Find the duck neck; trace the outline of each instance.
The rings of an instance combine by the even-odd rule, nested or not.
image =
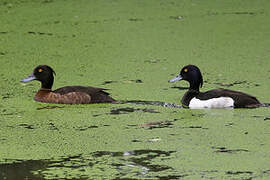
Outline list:
[[[190,82],[190,85],[189,90],[194,90],[199,92],[200,83],[198,82]]]
[[[199,94],[199,91],[191,89],[185,93],[181,101],[184,106],[184,107],[188,107],[191,100],[192,99]]]
[[[53,90],[45,88],[40,88],[39,91],[43,91],[50,92]]]
[[[50,79],[46,81],[42,81],[41,84],[41,89],[52,89],[54,78],[53,77],[51,78]]]

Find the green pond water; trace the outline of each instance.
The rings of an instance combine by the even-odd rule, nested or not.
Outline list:
[[[19,81],[31,73],[34,67],[40,64],[49,64],[56,72],[54,88],[70,85],[88,85],[110,89],[111,96],[118,100],[158,101],[178,104],[189,83],[182,82],[171,84],[167,81],[175,76],[185,64],[195,64],[201,68],[205,81],[202,91],[217,88],[226,88],[243,91],[256,96],[262,103],[269,103],[270,75],[270,0],[234,0],[219,1],[211,0],[128,0],[0,0],[0,60],[1,64],[0,79],[0,179],[270,179],[270,110],[268,106],[255,109],[228,109],[196,110],[150,105],[118,104],[68,105],[44,104],[33,101],[34,94],[41,87],[39,82],[23,84]]]

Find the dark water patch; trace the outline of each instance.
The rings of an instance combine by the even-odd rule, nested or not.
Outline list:
[[[266,121],[270,120],[270,117],[261,116],[257,115],[253,115],[252,117],[260,119],[264,119],[262,120]]]
[[[172,128],[171,125],[172,127],[173,123],[172,121],[160,121],[156,122],[152,122],[138,125],[141,127],[142,127],[152,130],[150,129],[161,128]]]
[[[138,175],[144,175],[150,172],[154,172],[158,173],[156,177],[163,177],[159,174],[166,170],[173,170],[173,168],[169,166],[165,165],[161,165],[152,163],[151,161],[157,158],[170,158],[171,154],[176,152],[174,151],[166,151],[146,149],[140,149],[142,150],[137,150],[125,152],[96,151],[84,157],[82,154],[71,156],[63,157],[58,160],[50,160],[46,159],[42,160],[5,160],[8,161],[15,161],[12,163],[8,163],[0,164],[0,179],[30,179],[37,180],[46,178],[46,175],[48,175],[52,178],[62,178],[52,173],[58,173],[54,170],[60,170],[64,168],[67,170],[79,172],[71,179],[88,179],[89,177],[84,174],[85,170],[84,168],[88,168],[100,164],[109,166],[109,168],[116,168],[118,172],[116,180],[130,173],[126,170],[128,169],[132,170],[134,173],[134,166],[137,169],[135,173]],[[179,177],[181,176],[178,176],[169,175],[164,177]],[[81,171],[84,175],[79,175]],[[50,172],[50,169],[53,169],[53,172]]]
[[[143,83],[143,81],[139,79],[135,79],[137,80],[129,80],[132,82],[139,83]]]
[[[49,125],[49,130],[59,130],[55,125],[55,124],[51,122],[47,125]]]
[[[262,174],[270,174],[270,170],[266,170],[262,172],[264,173]]]
[[[130,142],[143,142],[141,140],[135,139]]]
[[[210,128],[206,128],[202,126],[196,126],[190,125],[192,126],[182,126],[178,128],[185,129],[198,129],[207,130]]]
[[[27,3],[31,0],[5,0],[3,1],[4,0],[0,1],[0,6],[3,5],[4,6],[8,6],[10,8],[14,5],[18,5]]]
[[[169,19],[178,20],[183,20],[183,16],[169,16]]]
[[[98,126],[92,125],[93,126],[83,127],[76,128],[76,130],[81,131],[85,131],[89,129],[100,128]]]
[[[201,171],[201,173],[199,174],[203,175],[212,174],[220,172],[217,170],[204,170],[206,171]]]
[[[224,125],[227,126],[231,127],[235,124],[231,122]]]
[[[30,31],[26,32],[29,34],[36,35],[42,35],[51,36],[54,34],[52,33],[38,32]]]
[[[209,128],[204,128],[201,126],[189,126],[185,127],[182,128],[184,128],[197,129],[207,129]]]
[[[130,124],[126,126],[133,127],[137,127],[139,125],[134,124]]]
[[[24,124],[20,124],[17,126],[23,127],[27,129],[36,129],[32,126],[34,125]]]
[[[186,174],[184,175],[175,175],[161,176],[155,176],[156,179],[161,180],[179,180],[187,176],[190,176]]]
[[[0,138],[0,141],[7,141],[7,139],[5,138]]]
[[[20,111],[8,112],[7,109],[4,109],[3,112],[5,113],[1,113],[1,115],[10,116],[14,116],[21,117],[22,114],[24,114],[24,111]]]
[[[22,179],[40,180],[44,179],[42,175],[38,174],[39,175],[35,175],[31,172],[34,171],[47,168],[49,166],[50,162],[45,160],[30,160],[24,161],[20,160],[16,160],[17,162],[10,163],[6,164],[0,164],[0,179],[13,179],[11,180]]]
[[[251,117],[258,118],[262,118],[264,116],[254,115]]]
[[[35,109],[37,110],[41,110],[48,109],[53,109],[64,108],[64,106],[45,106],[41,107]]]
[[[265,107],[270,108],[270,103],[264,103],[263,102],[262,107]]]
[[[2,94],[2,99],[6,99],[10,98],[14,96],[14,94],[12,93],[6,92],[8,93]]]
[[[217,149],[217,150],[213,152],[220,153],[230,153],[245,152],[250,152],[248,150],[244,149],[228,149],[225,147],[212,147],[213,149]]]
[[[43,0],[40,2],[45,3],[51,3],[55,1],[53,0]]]
[[[52,161],[53,165],[50,165],[51,168],[51,166],[56,167],[65,167],[75,169],[83,167],[90,165],[90,164],[80,163],[78,162],[83,162],[85,160],[84,157],[83,158],[81,154],[77,155],[65,157],[62,157],[62,159],[58,161]],[[66,163],[68,164],[65,164]]]
[[[235,12],[208,12],[208,13],[207,15],[211,16],[224,15],[247,15],[254,16],[260,14],[264,14],[264,12],[260,12],[244,11],[237,11]]]
[[[140,127],[145,127],[149,129],[162,128],[172,128],[173,124],[174,125],[173,123],[179,120],[182,120],[180,119],[173,119],[172,121],[166,120],[168,121],[165,121],[151,122],[143,124],[139,124]],[[134,125],[132,126],[136,126],[138,125]]]
[[[140,21],[143,21],[143,19],[137,18],[131,18],[127,20],[134,22]]]
[[[113,80],[109,81],[103,81],[105,82],[100,85],[103,85],[114,83],[117,83],[117,81],[111,81]]]
[[[265,12],[226,12],[222,14],[226,15],[253,15],[262,14]]]
[[[126,162],[127,160],[130,166],[143,167],[144,170],[148,172],[160,172],[165,170],[172,169],[171,167],[164,165],[160,165],[152,164],[151,161],[152,160],[158,157],[168,157],[172,154],[170,153],[174,153],[176,151],[167,151],[169,152],[158,150],[151,150],[148,149],[144,150],[137,150],[126,152],[109,152],[103,151],[99,152],[95,152],[94,156],[98,157],[102,156],[107,155],[114,157],[121,157],[123,156],[127,158],[123,164],[122,163],[114,164],[112,165],[116,165],[117,169],[120,169],[127,165]]]
[[[180,105],[171,103],[162,102],[158,101],[150,101],[134,100],[130,100],[128,101],[122,101],[118,103],[121,104],[127,104],[142,105],[149,105],[160,106],[164,107],[179,108],[184,108]]]
[[[237,175],[244,174],[248,174],[252,175],[254,173],[250,171],[226,171],[225,173],[229,175]]]
[[[123,152],[117,152],[103,151],[97,151],[95,152],[94,152],[91,154],[92,156],[97,158],[100,157],[108,155],[114,157],[121,157],[123,154]]]
[[[139,79],[135,80],[133,80],[137,83],[143,83],[143,81]]]
[[[228,87],[231,87],[235,85],[244,84],[250,84],[246,81],[234,81],[236,82],[225,84],[227,83],[213,83],[220,86]]]
[[[203,113],[199,114],[191,114],[192,117],[197,117],[201,118],[205,116],[205,114],[201,114]]]
[[[216,12],[208,12],[207,15],[210,16],[216,16],[221,14],[217,12]]]
[[[88,20],[85,22],[89,23],[96,24],[110,22],[116,22],[120,21],[120,18],[112,18],[110,19],[105,19],[101,20],[103,19],[99,20]]]
[[[93,21],[88,21],[86,22],[91,23],[96,24],[101,22],[97,20],[91,20]]]
[[[120,18],[113,18],[109,19],[104,19],[103,22],[113,22],[120,21]]]
[[[129,153],[133,156],[132,157],[128,159],[135,164],[142,166],[147,168],[149,172],[159,172],[170,169],[174,169],[173,168],[165,165],[155,165],[150,162],[152,160],[158,157],[168,157],[173,153],[175,153],[175,151],[167,151],[169,152],[158,150],[151,150],[145,149],[147,150],[136,150]],[[138,156],[143,156],[141,157]]]
[[[92,117],[97,117],[102,115],[104,114],[96,114],[92,115]]]
[[[133,112],[142,112],[155,113],[159,113],[157,110],[144,108],[145,109],[135,108],[126,107],[124,108],[120,108],[112,109],[110,113],[110,114],[114,115],[125,114]]]
[[[118,81],[108,80],[110,81],[105,81],[100,85],[104,85],[114,83],[118,83]],[[128,82],[141,83],[143,83],[143,81],[139,79],[134,79],[136,80],[128,80]]]
[[[146,60],[143,62],[153,64],[158,63],[162,61],[166,61],[166,59],[161,60],[163,59],[153,59],[149,60]]]
[[[152,164],[151,161],[152,160],[158,157],[169,157],[171,154],[177,152],[175,151],[166,151],[156,150],[144,149],[142,150],[137,150],[126,152],[116,152],[100,151],[93,153],[92,156],[97,158],[100,157],[104,156],[121,157],[126,157],[127,159],[126,158],[122,165],[122,163],[114,164],[116,167],[121,169],[121,167],[123,167],[127,165],[126,162],[127,161],[133,165],[134,166],[144,167],[147,171],[148,172],[160,172],[165,170],[172,169],[173,168],[165,165],[160,165]]]
[[[183,87],[177,86],[174,86],[170,87],[170,88],[182,90],[188,90],[190,88],[188,87]]]
[[[270,120],[270,117],[266,117],[265,116],[264,121],[266,121]]]

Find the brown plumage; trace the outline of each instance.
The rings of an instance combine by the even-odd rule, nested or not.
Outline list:
[[[109,93],[105,92],[106,89],[87,86],[67,86],[57,89],[53,91],[51,89],[53,84],[55,71],[50,66],[44,65],[40,65],[35,68],[33,73],[28,77],[22,80],[22,82],[28,82],[33,80],[37,80],[41,82],[41,88],[36,94],[34,98],[35,101],[44,102],[42,103],[64,104],[82,104],[103,103],[112,103],[116,102],[113,98],[109,96]]]

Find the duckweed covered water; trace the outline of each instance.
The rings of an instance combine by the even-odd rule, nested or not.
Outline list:
[[[202,91],[220,87],[243,91],[256,96],[263,103],[270,103],[269,92],[270,67],[269,12],[270,4],[267,0],[257,1],[228,0],[223,2],[186,0],[153,1],[125,0],[108,1],[66,0],[12,0],[0,2],[0,59],[1,65],[0,80],[0,134],[0,179],[122,179],[270,179],[270,141],[269,137],[270,127],[270,117],[269,108],[222,110],[194,110],[171,107],[163,107],[158,103],[143,103],[146,101],[179,104],[188,84],[184,82],[169,85],[167,81],[178,73],[182,66],[189,64],[195,64],[201,68],[205,82]],[[107,88],[115,99],[132,102],[128,104],[60,105],[38,103],[33,101],[33,96],[40,86],[38,81],[23,85],[19,81],[31,73],[34,67],[39,64],[47,64],[53,67],[56,72],[54,89],[67,85],[88,85]]]

